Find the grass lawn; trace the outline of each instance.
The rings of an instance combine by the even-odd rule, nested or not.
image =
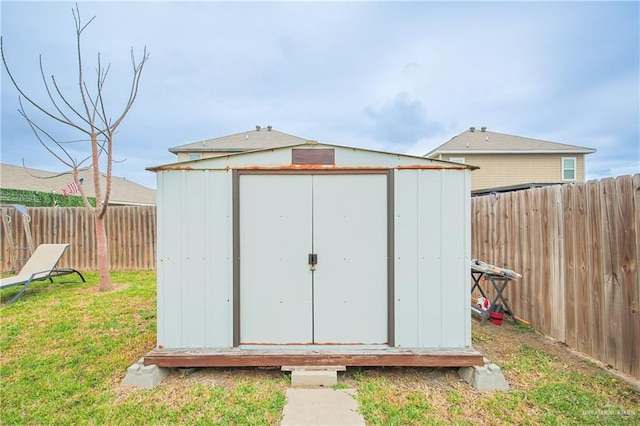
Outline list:
[[[176,369],[155,390],[143,390],[121,384],[126,368],[155,346],[155,272],[112,273],[116,289],[107,293],[97,292],[97,274],[86,274],[87,284],[80,283],[71,276],[58,278],[54,284],[36,283],[13,305],[0,308],[0,424],[6,424],[279,424],[285,400],[284,393],[289,384],[288,377],[276,369],[201,369],[190,375],[183,375]],[[640,395],[629,385],[611,377],[596,366],[573,355],[561,345],[549,341],[534,331],[507,323],[501,327],[474,323],[473,345],[494,362],[499,364],[512,388],[510,392],[479,393],[460,380],[455,369],[445,368],[408,369],[404,368],[349,369],[340,376],[338,387],[357,387],[360,408],[368,424],[393,425],[453,424],[640,424]],[[8,300],[17,290],[9,289],[1,293],[2,301]]]

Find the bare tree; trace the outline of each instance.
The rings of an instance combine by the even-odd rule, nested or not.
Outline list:
[[[111,191],[113,158],[113,141],[115,133],[135,101],[143,68],[149,57],[145,46],[141,61],[136,61],[132,47],[131,52],[131,59],[133,74],[128,98],[119,115],[114,120],[107,114],[104,96],[105,92],[105,82],[111,65],[103,66],[98,52],[95,87],[90,90],[84,75],[81,45],[82,33],[95,18],[91,18],[85,25],[82,21],[77,3],[72,11],[76,32],[77,63],[79,99],[74,106],[70,97],[64,94],[57,79],[53,75],[46,79],[41,55],[39,61],[41,78],[48,98],[52,105],[46,108],[36,101],[22,89],[9,69],[5,55],[2,37],[0,37],[0,51],[3,63],[11,81],[19,93],[19,113],[24,117],[39,141],[47,151],[73,171],[73,179],[78,188],[87,209],[92,212],[94,217],[100,281],[99,289],[103,291],[110,290],[113,286],[111,281],[108,246],[106,232],[105,219]],[[54,121],[70,127],[84,135],[81,141],[90,143],[90,154],[79,160],[73,156],[67,141],[61,141],[32,120],[24,108],[23,99],[38,111]],[[91,205],[79,180],[79,167],[90,162],[92,170],[95,200],[95,207]],[[100,170],[101,160],[106,166],[104,188],[100,178],[102,174]]]

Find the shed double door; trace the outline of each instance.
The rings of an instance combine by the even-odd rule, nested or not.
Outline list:
[[[312,175],[242,174],[239,181],[240,205],[240,345],[313,345],[330,344],[353,345],[387,345],[387,174],[320,174]],[[310,255],[316,255],[316,266],[310,264]]]

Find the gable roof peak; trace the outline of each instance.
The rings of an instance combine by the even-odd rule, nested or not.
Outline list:
[[[224,136],[197,141],[168,148],[171,153],[186,152],[201,152],[205,151],[222,152],[241,152],[262,149],[273,148],[281,146],[287,146],[300,143],[304,143],[308,140],[303,138],[276,130],[270,125],[263,127],[256,124],[255,129]]]
[[[468,153],[481,154],[504,153],[560,153],[589,154],[595,152],[595,149],[574,145],[553,142],[532,138],[506,134],[490,131],[484,126],[479,129],[472,127],[453,137],[448,141],[438,147],[424,156],[432,156],[436,154],[459,154]]]

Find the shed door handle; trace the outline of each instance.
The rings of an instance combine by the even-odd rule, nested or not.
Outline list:
[[[309,253],[308,257],[308,261],[309,265],[313,267],[314,266],[317,264],[317,254],[313,253]]]

